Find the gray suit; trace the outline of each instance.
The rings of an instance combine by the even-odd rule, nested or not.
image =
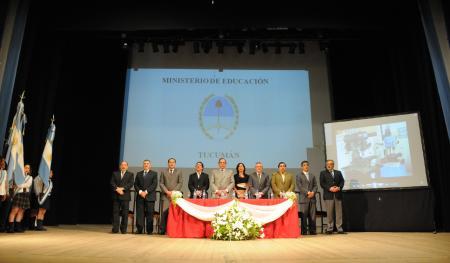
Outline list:
[[[233,171],[228,169],[224,169],[224,172],[219,169],[214,169],[211,174],[210,183],[210,188],[212,192],[211,197],[216,198],[215,194],[216,190],[228,190],[228,193],[231,193],[232,189],[234,188],[235,184],[233,173]],[[231,194],[230,194],[226,197],[231,198],[232,198]]]
[[[263,172],[262,171],[261,178],[259,178],[256,172],[252,172],[254,173],[250,174],[249,181],[248,180],[250,195],[252,196],[249,198],[255,198],[255,193],[260,192],[264,193],[263,194],[262,198],[268,198],[268,193],[270,186],[270,179],[269,175],[268,175]]]
[[[160,186],[162,193],[161,192],[162,200],[162,207],[163,215],[162,213],[161,232],[165,234],[169,206],[171,201],[167,197],[165,193],[167,191],[181,191],[182,186],[183,182],[183,177],[181,171],[175,168],[172,174],[170,174],[169,169],[166,169],[160,173]]]
[[[313,174],[309,173],[308,177],[302,172],[296,175],[296,183],[298,187],[299,191],[299,207],[301,218],[301,226],[302,234],[305,235],[309,225],[309,230],[310,234],[316,232],[316,200],[315,195],[311,199],[307,197],[307,192],[312,192],[317,193],[318,188],[318,184],[316,178]]]

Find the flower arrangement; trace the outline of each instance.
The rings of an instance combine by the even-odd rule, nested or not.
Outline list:
[[[255,220],[246,209],[238,206],[238,200],[233,205],[223,212],[221,213],[216,213],[212,223],[214,233],[211,239],[222,240],[228,240],[232,241],[241,240],[247,240],[259,238],[264,238],[263,228],[261,224],[255,221]]]
[[[297,198],[297,196],[295,192],[288,192],[284,193],[284,198],[287,199],[292,199],[290,200],[295,201]]]
[[[183,194],[179,191],[172,191],[171,194],[171,199],[173,204],[176,205],[176,201],[178,198],[182,198],[183,196]]]

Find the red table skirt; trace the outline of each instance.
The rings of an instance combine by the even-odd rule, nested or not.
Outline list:
[[[178,238],[198,238],[211,237],[213,234],[213,230],[210,222],[200,220],[188,214],[178,206],[171,204],[169,211],[167,226],[167,233],[169,237]],[[265,238],[296,238],[300,236],[300,230],[299,225],[297,204],[296,203],[289,209],[281,217],[274,221],[264,225],[264,230]],[[209,206],[216,206],[224,204],[231,201],[230,199],[186,199],[189,201],[198,205]],[[250,199],[242,200],[239,201],[256,205],[274,205],[286,201],[283,199]]]

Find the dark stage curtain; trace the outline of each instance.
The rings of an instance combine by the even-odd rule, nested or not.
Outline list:
[[[44,145],[44,141],[52,114],[56,117],[56,135],[54,143],[52,167],[55,175],[55,185],[51,207],[46,219],[48,224],[107,223],[111,222],[111,194],[109,182],[113,170],[118,169],[124,93],[128,53],[122,49],[119,41],[93,37],[90,33],[71,32],[61,33],[45,30],[47,21],[35,13],[31,13],[22,51],[10,116],[14,114],[17,101],[22,90],[26,90],[25,109],[28,119],[24,140],[25,150],[25,162],[30,163],[36,175]]]

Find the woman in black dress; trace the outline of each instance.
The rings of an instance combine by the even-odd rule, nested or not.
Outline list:
[[[245,173],[245,165],[242,163],[238,163],[236,167],[236,174],[234,175],[235,187],[234,189],[236,194],[236,197],[240,199],[246,198],[245,195],[247,191],[248,187],[248,185],[249,175]]]

